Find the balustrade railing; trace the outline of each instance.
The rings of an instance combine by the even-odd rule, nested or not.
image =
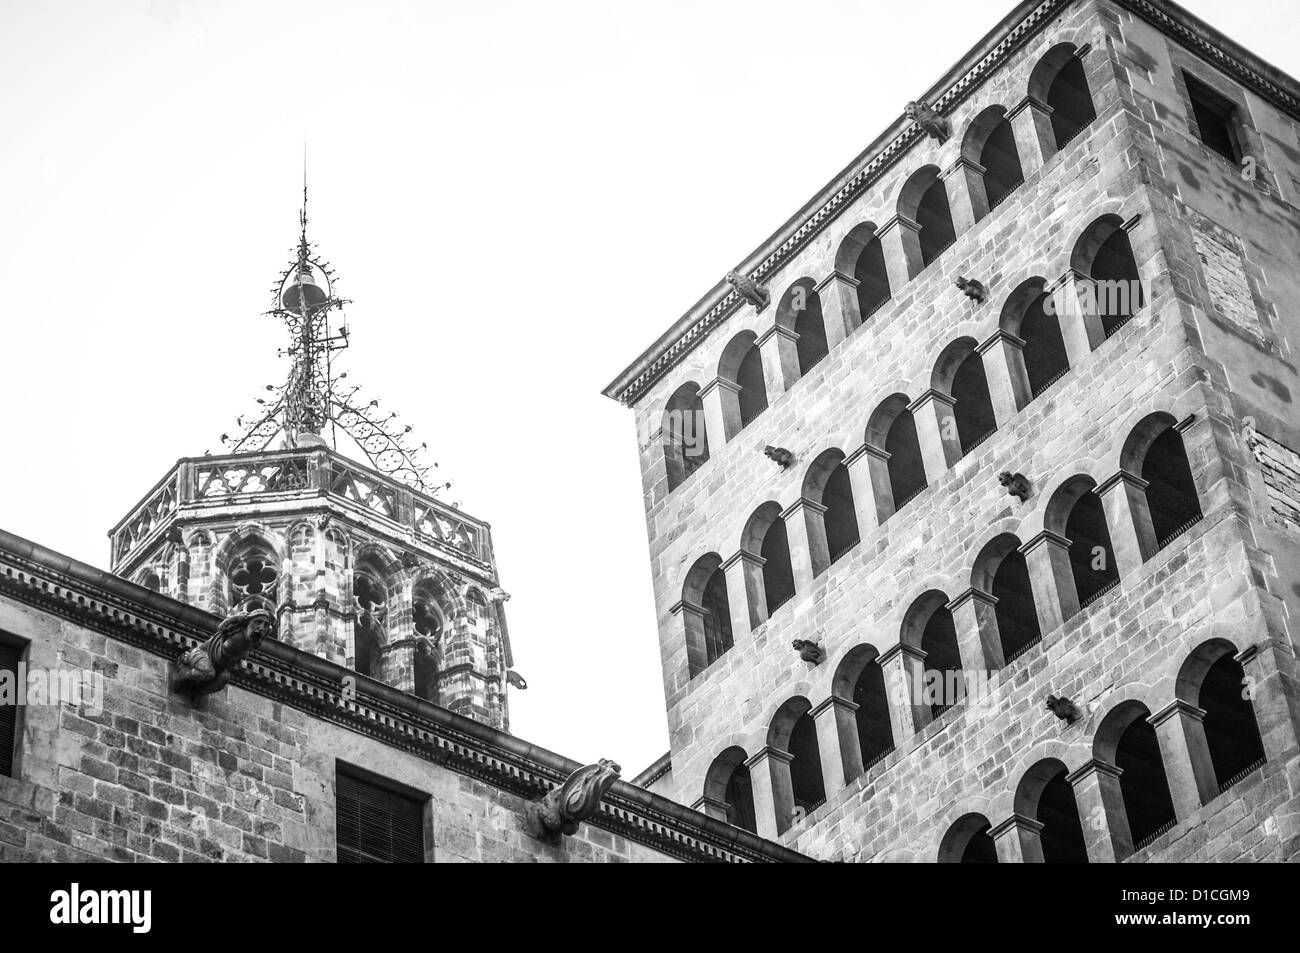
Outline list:
[[[348,502],[378,516],[408,527],[416,536],[487,562],[490,558],[486,525],[401,483],[365,469],[326,449],[307,449],[182,460],[159,486],[111,532],[113,560],[115,567],[126,561],[165,524],[186,507],[241,503],[272,495],[283,498],[328,496]]]

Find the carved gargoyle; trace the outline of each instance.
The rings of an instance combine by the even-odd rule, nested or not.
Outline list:
[[[241,606],[229,614],[219,625],[216,632],[204,643],[182,653],[172,665],[168,686],[172,691],[187,695],[195,701],[225,687],[229,680],[231,672],[239,662],[266,638],[276,638],[277,622],[275,614],[266,608]]]
[[[809,640],[796,639],[792,641],[792,647],[799,652],[800,658],[804,661],[814,664],[820,664],[826,656],[822,649],[816,642]]]
[[[959,275],[955,281],[955,285],[969,298],[979,303],[983,302],[987,296],[987,290],[984,284],[976,279],[968,279]]]
[[[1079,719],[1080,713],[1076,705],[1070,700],[1063,696],[1059,697],[1049,694],[1045,700],[1045,707],[1054,714],[1057,718],[1070,724]]]
[[[926,103],[922,101],[912,101],[905,106],[905,114],[920,126],[926,135],[940,143],[944,142],[951,136],[951,126],[948,120],[937,113]]]
[[[581,823],[595,815],[607,790],[620,776],[621,766],[609,759],[601,759],[598,763],[582,767],[571,774],[561,785],[526,805],[525,815],[530,834],[551,844],[559,844],[564,836],[570,836],[577,832]]]
[[[725,280],[732,285],[738,294],[758,311],[762,311],[770,303],[771,295],[768,289],[758,284],[752,277],[742,276],[735,271],[731,271],[725,276]]]
[[[793,461],[793,454],[788,450],[784,448],[767,445],[764,449],[764,455],[775,463],[782,469],[788,468]]]
[[[528,686],[526,680],[516,671],[511,669],[506,672],[507,684],[510,686],[520,690],[527,690]]]
[[[1004,470],[998,477],[1000,483],[1006,490],[1008,494],[1022,501],[1026,501],[1030,493],[1030,483],[1024,475],[1018,472],[1014,474]]]

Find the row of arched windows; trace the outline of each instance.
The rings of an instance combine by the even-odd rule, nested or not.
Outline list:
[[[966,659],[966,667],[1001,668],[1038,642],[1043,635],[1118,585],[1126,560],[1130,569],[1153,556],[1202,518],[1202,508],[1182,432],[1195,418],[1179,421],[1163,410],[1147,415],[1130,431],[1120,451],[1120,471],[1101,486],[1089,475],[1076,473],[1053,488],[1043,513],[1043,530],[1029,541],[1005,531],[984,543],[972,564],[969,592],[953,595],[935,591],[916,598],[901,637],[925,652],[933,667],[962,668],[952,610],[970,604],[984,659]],[[799,567],[804,578],[813,578],[857,544],[860,533],[852,470],[839,450],[828,450],[816,459],[805,477],[800,504],[784,510],[772,500],[755,509],[742,532],[739,552],[725,563],[716,552],[700,558],[686,575],[677,611],[683,616],[689,676],[702,672],[733,646],[736,627],[761,625],[796,594],[796,575],[786,522],[795,519],[808,541],[809,565]],[[886,439],[888,462],[862,453],[853,466],[871,472],[871,491],[882,494],[871,467],[898,466],[899,448]],[[1133,542],[1118,555],[1111,521],[1124,518],[1124,539]],[[1114,516],[1109,516],[1102,496],[1112,495]],[[886,487],[907,486],[886,473]],[[900,469],[899,476],[912,480],[911,473]]]
[[[1267,758],[1246,675],[1235,645],[1215,637],[1199,645],[1182,664],[1174,685],[1174,700],[1154,714],[1144,701],[1132,697],[1112,705],[1092,732],[1091,759],[1072,772],[1059,757],[1043,757],[1027,767],[1019,777],[1008,819],[994,826],[985,814],[969,812],[953,820],[938,845],[937,861],[971,863],[1009,859],[1030,862],[1083,862],[1091,858],[1122,860],[1152,843],[1186,816],[1259,768]],[[779,708],[769,724],[764,752],[751,759],[739,745],[727,748],[712,761],[697,805],[752,833],[782,834],[825,801],[829,772],[842,773],[847,784],[895,750],[883,696],[885,679],[874,648],[863,645],[849,652],[834,675],[832,703],[813,707],[804,696],[790,699]],[[831,717],[841,752],[824,752],[819,744],[816,720]],[[757,782],[766,789],[759,803],[772,803],[774,824],[757,814],[754,788]],[[1089,842],[1084,820],[1106,840]],[[994,838],[1010,838],[1000,851]]]
[[[813,278],[803,276],[788,287],[777,303],[774,327],[761,337],[751,330],[740,333],[729,342],[719,359],[716,378],[704,388],[693,382],[678,387],[665,406],[661,429],[669,491],[676,488],[709,459],[704,403],[706,393],[720,404],[714,423],[722,428],[721,438],[728,441],[768,409],[768,381],[788,387],[828,355],[830,344],[821,295]],[[835,258],[835,271],[855,285],[855,327],[892,299],[893,285],[916,276],[957,239],[944,175],[932,164],[912,174],[899,192],[895,219],[902,241],[898,251],[907,261],[891,265],[881,241],[884,230],[869,222],[858,224],[843,240]],[[978,221],[1022,183],[1025,174],[1006,107],[992,105],[973,118],[962,140],[960,171],[968,176],[972,206],[969,221]],[[1066,42],[1050,49],[1032,73],[1026,106],[1050,118],[1051,136],[1059,150],[1096,118],[1081,59],[1087,50]],[[1023,390],[1026,396],[1038,394],[1066,369],[1066,348],[1055,316],[1023,323],[1024,315],[1041,312],[1048,284],[1040,279],[1034,288],[1021,287],[1007,305],[1017,313],[1004,316],[1003,329],[1014,335],[1023,329]],[[981,361],[971,347],[950,354],[949,382],[965,451],[992,431],[994,423]],[[1076,247],[1071,268],[1076,275],[1097,282],[1137,280],[1137,269],[1121,222],[1108,219],[1094,225]],[[1141,303],[1125,300],[1121,305],[1102,295],[1098,333],[1088,332],[1094,347],[1126,320]],[[764,357],[763,349],[770,339],[780,351],[792,340],[791,353]],[[694,434],[683,442],[682,420],[693,417]]]

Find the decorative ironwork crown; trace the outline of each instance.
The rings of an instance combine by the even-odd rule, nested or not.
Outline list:
[[[333,354],[348,347],[350,331],[341,309],[351,302],[335,295],[335,272],[307,239],[307,188],[304,181],[299,240],[294,258],[281,274],[273,290],[273,306],[266,314],[282,319],[292,336],[291,345],[277,352],[293,360],[284,385],[266,385],[271,397],[257,399],[260,409],[255,419],[237,418],[238,434],[223,434],[221,439],[231,453],[264,451],[280,436],[285,448],[329,445],[336,449],[340,429],[358,445],[375,469],[430,496],[451,484],[433,482],[430,471],[438,465],[422,462],[426,444],[415,445],[409,436],[412,426],[398,424],[396,411],[383,415],[377,399],[365,400],[357,386],[341,387],[348,373],[334,374]]]

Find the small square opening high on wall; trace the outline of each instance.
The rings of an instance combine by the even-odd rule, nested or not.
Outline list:
[[[1184,78],[1191,105],[1197,133],[1201,141],[1208,147],[1236,164],[1241,163],[1243,156],[1240,141],[1236,105],[1206,84],[1190,74],[1184,72]]]

